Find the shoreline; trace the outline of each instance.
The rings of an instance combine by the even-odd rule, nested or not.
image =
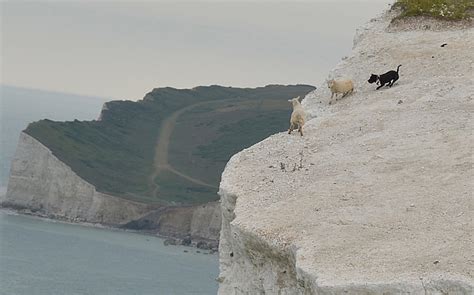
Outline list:
[[[218,251],[211,249],[203,249],[199,248],[195,245],[189,244],[173,243],[169,240],[182,241],[183,239],[174,238],[160,235],[153,233],[145,231],[134,230],[110,226],[105,225],[98,223],[82,222],[78,222],[72,221],[65,219],[63,220],[59,218],[51,218],[43,214],[33,212],[28,209],[22,210],[17,210],[6,207],[0,207],[0,215],[3,214],[13,216],[19,216],[31,218],[39,220],[45,222],[65,224],[85,227],[87,228],[102,229],[110,231],[119,232],[131,233],[157,238],[162,240],[164,246],[181,246],[196,249],[196,253],[207,255],[218,255]],[[183,250],[184,253],[192,252],[188,250]]]

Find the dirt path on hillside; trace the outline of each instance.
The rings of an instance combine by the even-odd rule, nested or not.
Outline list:
[[[157,195],[156,194],[159,188],[157,184],[155,183],[155,179],[160,172],[167,170],[196,184],[208,187],[216,188],[216,186],[209,184],[184,173],[180,172],[170,165],[168,161],[169,149],[169,145],[171,140],[171,136],[177,121],[178,117],[187,111],[204,104],[212,102],[210,101],[204,101],[206,102],[197,103],[183,108],[176,111],[163,121],[156,144],[154,162],[154,171],[149,180],[149,186],[153,188],[153,195]]]
[[[213,100],[205,101],[190,105],[176,111],[164,120],[157,140],[154,161],[154,171],[149,180],[149,187],[153,189],[152,195],[157,195],[159,187],[154,180],[159,174],[159,172],[168,171],[193,183],[203,186],[217,189],[219,187],[195,178],[178,170],[170,164],[168,160],[169,156],[169,147],[171,140],[171,136],[174,130],[178,118],[184,113],[192,109],[203,105],[215,103],[238,102],[242,98],[228,98],[230,99],[218,100]],[[264,99],[260,99],[257,109],[261,109]]]
[[[212,103],[220,103],[235,100],[236,98],[221,100],[214,100],[206,101],[190,105],[176,111],[163,121],[163,122],[156,145],[154,163],[154,171],[149,180],[149,184],[150,188],[153,188],[153,196],[158,192],[159,187],[155,182],[155,178],[162,172],[166,170],[176,175],[196,184],[207,187],[216,188],[218,187],[211,184],[195,178],[185,173],[179,171],[174,167],[170,165],[168,160],[169,154],[169,147],[171,139],[171,136],[175,127],[178,117],[184,113],[196,107]]]

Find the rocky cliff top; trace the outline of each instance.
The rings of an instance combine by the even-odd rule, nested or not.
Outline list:
[[[257,278],[239,282],[239,268],[258,267],[255,257],[275,257],[288,252],[299,284],[308,290],[382,291],[423,290],[450,288],[463,291],[472,289],[474,268],[472,234],[473,148],[472,123],[474,87],[473,79],[474,37],[473,27],[439,30],[398,30],[390,25],[393,15],[388,13],[371,21],[357,31],[352,55],[344,59],[329,76],[351,78],[356,82],[355,93],[329,105],[330,93],[323,80],[320,88],[305,97],[303,105],[312,118],[305,126],[305,135],[279,133],[234,156],[225,169],[220,187],[225,218],[221,242],[221,293],[231,290],[275,290],[267,272],[258,272]],[[391,87],[375,91],[375,85],[366,83],[371,73],[381,74],[400,65],[400,80]],[[280,286],[291,285],[280,280],[280,274],[275,280]],[[236,198],[235,207],[228,205],[230,198]],[[243,243],[244,249],[237,249]]]

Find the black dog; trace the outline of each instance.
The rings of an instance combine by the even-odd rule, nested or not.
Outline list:
[[[387,82],[389,84],[386,86],[392,87],[392,86],[399,78],[399,69],[401,65],[397,66],[397,71],[392,70],[380,75],[371,74],[371,76],[367,82],[372,83],[376,82],[377,85],[381,85],[376,88],[377,90],[384,86]]]

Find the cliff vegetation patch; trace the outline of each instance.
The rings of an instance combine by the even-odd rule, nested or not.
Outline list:
[[[401,18],[413,16],[426,16],[446,20],[463,20],[472,17],[472,11],[474,8],[474,1],[470,0],[399,0],[394,4],[394,8],[401,7],[401,14],[396,18]]]

